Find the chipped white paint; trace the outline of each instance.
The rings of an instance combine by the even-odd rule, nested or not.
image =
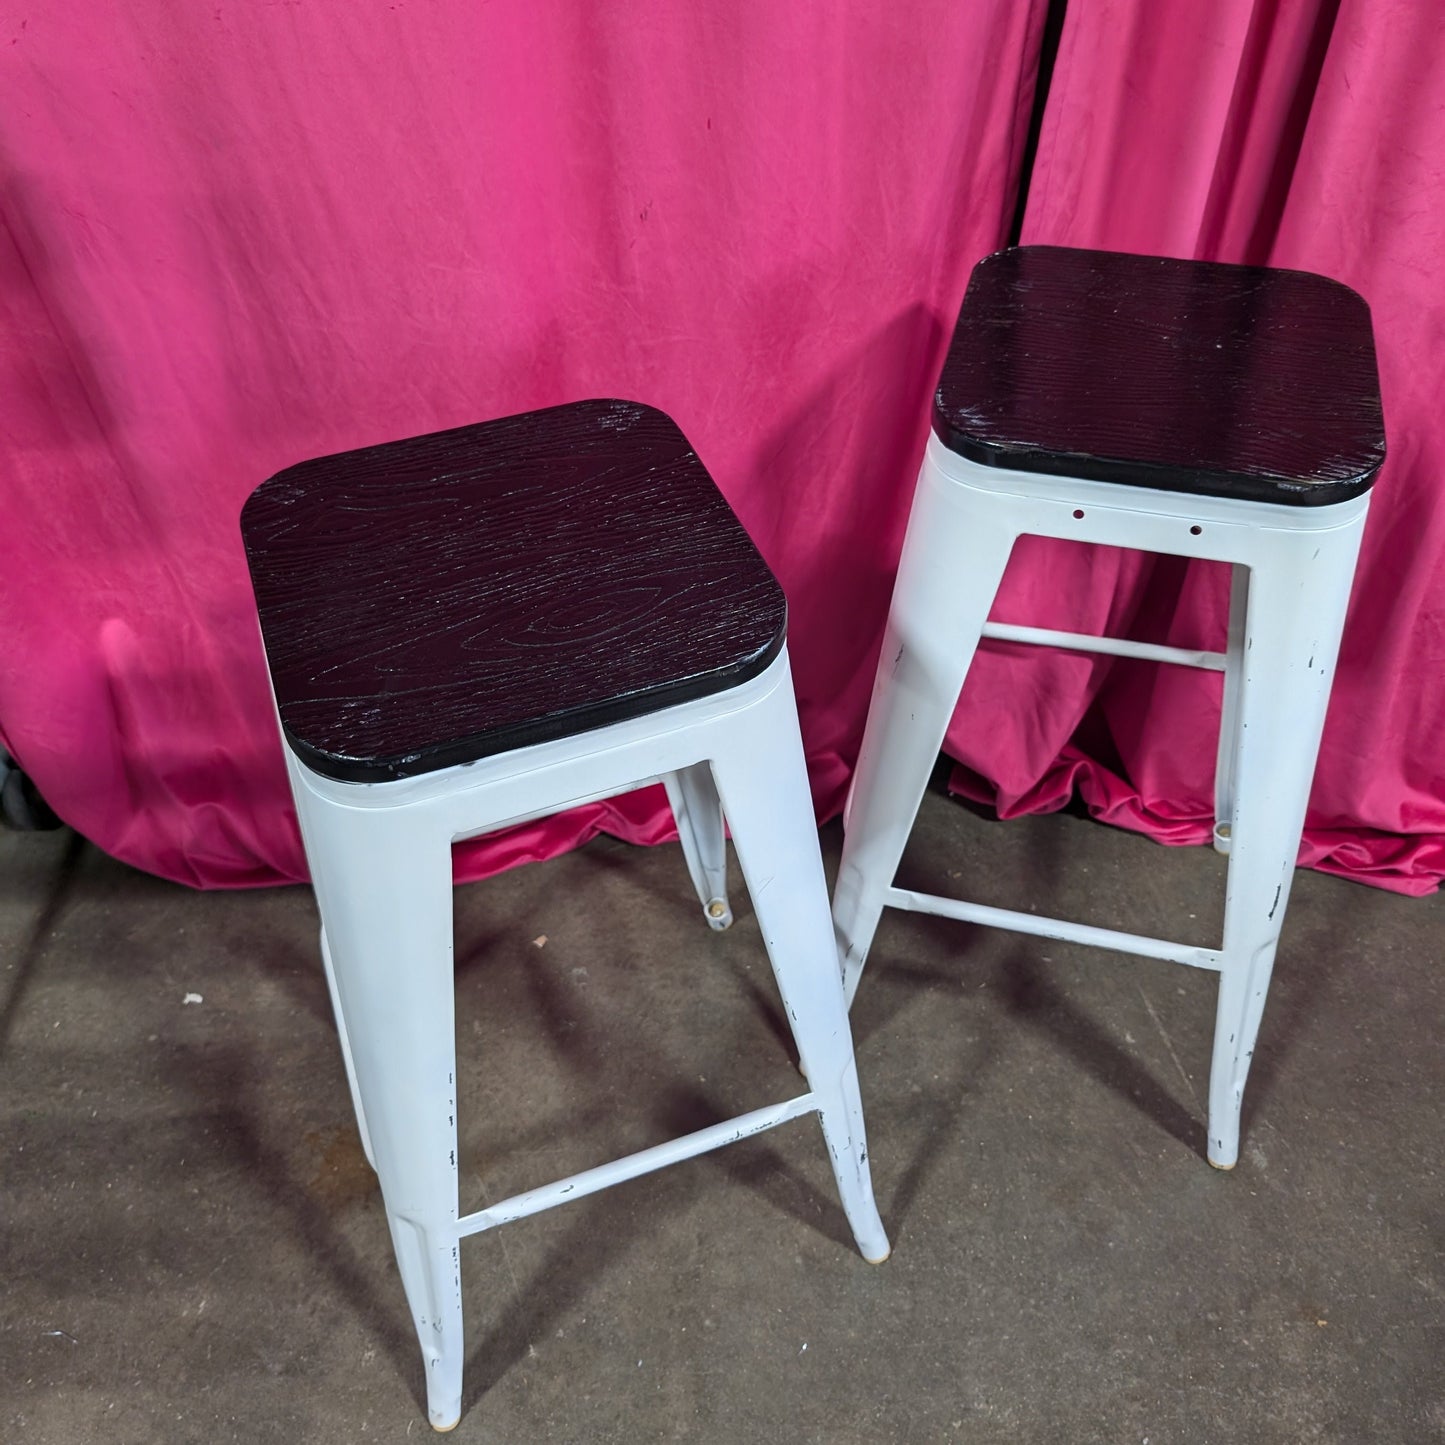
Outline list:
[[[456,1229],[461,1236],[475,1234],[585,1196],[603,1189],[761,1132],[818,1109],[816,1098],[810,1093],[775,1106],[771,1106],[593,1168],[557,1182],[519,1194],[459,1219]]]
[[[1093,945],[1217,971],[1220,967],[1218,951],[1026,913],[890,887],[884,894],[884,905],[910,911],[922,912],[1038,936]]]
[[[851,1000],[885,905],[1186,964],[1220,973],[1209,1097],[1208,1158],[1221,1169],[1238,1158],[1240,1109],[1287,902],[1369,495],[1329,506],[1289,506],[1023,473],[975,465],[931,437],[914,500],[858,766],[845,810],[846,838],[833,907],[846,993]],[[986,636],[1224,671],[1224,706],[1217,768],[1215,846],[1229,857],[1224,936],[1219,948],[1203,948],[894,888],[892,879],[977,645]],[[1231,563],[1231,617],[1223,655],[988,622],[988,614],[1015,541],[1022,535],[1050,536]]]
[[[702,906],[708,926],[717,932],[729,928],[734,918],[726,896],[726,857],[724,819],[712,771],[705,761],[664,775],[663,781],[690,876]]]
[[[760,676],[727,692],[569,738],[392,783],[350,784],[316,775],[286,750],[291,782],[323,923],[322,954],[363,1145],[378,1172],[397,1259],[426,1366],[428,1416],[436,1429],[450,1429],[460,1417],[463,1355],[459,1239],[817,1112],[844,1208],[860,1250],[871,1261],[886,1257],[889,1246],[873,1197],[852,1045],[829,919],[826,891],[786,649]],[[724,809],[811,1091],[463,1216],[458,1213],[451,848],[455,841],[662,780],[674,805],[690,874],[709,926],[726,928]]]

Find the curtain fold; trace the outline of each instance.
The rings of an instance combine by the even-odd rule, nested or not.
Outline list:
[[[0,599],[0,732],[60,815],[108,851],[140,867],[199,886],[258,885],[304,876],[237,531],[240,503],[264,477],[301,458],[589,396],[620,395],[657,404],[677,418],[788,589],[801,717],[820,811],[837,810],[857,745],[942,341],[973,261],[1005,240],[1030,111],[1044,0],[919,5],[578,6],[564,3],[220,7],[137,0],[124,8],[84,2],[5,22],[0,60],[0,453],[8,542]],[[657,789],[458,849],[464,878],[565,849],[603,828],[640,842],[672,831]]]
[[[802,724],[820,815],[838,809],[858,744],[937,369],[972,263],[1007,239],[1028,127],[1046,0],[933,4],[587,8],[561,4],[203,7],[137,0],[126,8],[83,3],[5,22],[0,55],[0,463],[8,541],[0,600],[0,734],[61,815],[118,858],[196,886],[248,886],[304,877],[237,531],[239,505],[262,478],[305,457],[601,393],[634,397],[669,410],[692,440],[788,590]],[[1204,7],[1142,0],[1069,0],[1028,196],[1023,240],[1304,267],[1347,281],[1372,303],[1391,455],[1376,491],[1302,853],[1305,863],[1406,892],[1428,892],[1445,876],[1445,514],[1437,500],[1445,458],[1445,304],[1439,283],[1445,159],[1445,41],[1429,7],[1384,0],[1224,0]],[[1209,837],[1219,678],[1123,661],[989,645],[981,651],[948,737],[961,787],[1007,814],[1060,807],[1077,791],[1099,817],[1177,843]],[[1221,568],[1032,539],[1019,546],[996,611],[1001,618],[1197,647],[1221,644],[1227,587]],[[671,835],[660,793],[653,789],[458,849],[463,878],[560,851],[603,829],[642,843]]]
[[[1440,502],[1445,463],[1445,294],[1438,279],[1445,238],[1445,35],[1434,12],[1401,0],[1223,0],[1206,8],[1156,4],[1151,0],[1071,0],[1041,133],[1022,240],[1308,269],[1345,281],[1371,303],[1379,353],[1389,456],[1375,489],[1301,852],[1303,864],[1414,895],[1434,890],[1445,875],[1445,514]],[[1009,815],[1062,806],[1076,788],[1096,816],[1170,842],[1201,843],[1209,838],[1221,684],[1217,676],[1123,660],[1066,660],[989,646],[976,664],[949,735],[958,788]],[[1010,568],[998,613],[1084,631],[1122,623],[1147,640],[1214,649],[1222,646],[1229,588],[1222,567],[1037,541]],[[993,740],[1014,699],[1029,707],[1016,750],[1001,750]]]

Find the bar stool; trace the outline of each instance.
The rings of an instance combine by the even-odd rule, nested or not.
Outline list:
[[[1208,1160],[1223,1169],[1237,1162],[1241,1103],[1285,912],[1371,486],[1385,455],[1380,400],[1368,306],[1343,284],[1299,272],[1037,246],[993,254],[975,267],[937,390],[932,429],[914,500],[846,821],[833,918],[850,1002],[885,905],[1179,962],[1220,973],[1209,1103]],[[980,637],[1222,670],[1224,677],[1213,836],[1229,860],[1222,946],[1201,948],[895,888],[894,874]],[[1016,538],[1029,533],[1232,563],[1231,601],[1225,653],[1200,652],[986,621]]]
[[[429,1421],[443,1431],[459,1421],[463,1378],[459,1240],[813,1112],[819,1116],[844,1208],[862,1254],[878,1262],[890,1249],[872,1195],[860,1098],[785,645],[786,605],[780,588],[677,426],[653,408],[617,401],[588,401],[306,462],[273,476],[246,501],[241,522],[292,787],[322,921],[322,950],[362,1140],[379,1178],[397,1260],[425,1362]],[[459,1217],[451,847],[455,841],[661,780],[668,786],[689,870],[710,926],[727,926],[722,819],[726,815],[809,1086],[801,1095]]]

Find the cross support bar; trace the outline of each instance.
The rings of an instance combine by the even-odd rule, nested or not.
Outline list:
[[[818,1109],[816,1097],[811,1091],[785,1102],[762,1108],[549,1184],[524,1192],[457,1220],[457,1237],[475,1234],[590,1194],[772,1128]]]
[[[1128,641],[1121,639],[1004,623],[988,622],[982,628],[984,638],[1034,645],[1053,646],[1072,650],[1135,658],[1218,671],[1225,671],[1226,654],[1186,649]]]
[[[885,905],[1002,929],[1156,958],[1216,972],[1221,968],[1221,951],[1180,944],[1155,938],[1009,910],[893,887],[885,895]]]

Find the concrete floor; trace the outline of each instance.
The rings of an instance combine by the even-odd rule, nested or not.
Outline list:
[[[1230,1176],[1205,1164],[1203,1114],[1215,984],[1205,973],[911,916],[888,914],[854,1012],[875,1183],[896,1252],[879,1268],[853,1253],[811,1119],[465,1244],[468,1368],[458,1441],[1149,1442],[1422,1442],[1445,1439],[1441,1249],[1443,900],[1412,901],[1301,873],[1246,1103],[1244,1157]],[[5,1168],[0,1187],[0,1440],[31,1445],[427,1440],[420,1368],[376,1190],[355,1136],[304,889],[202,896],[132,872],[66,834],[0,836],[0,1100]],[[797,1091],[767,966],[746,900],[725,936],[704,929],[675,846],[645,851],[602,840],[573,855],[458,892],[465,1208]],[[1000,825],[931,795],[903,874],[920,885],[1208,943],[1218,923],[1223,862],[1207,849],[1173,850],[1069,816]]]

